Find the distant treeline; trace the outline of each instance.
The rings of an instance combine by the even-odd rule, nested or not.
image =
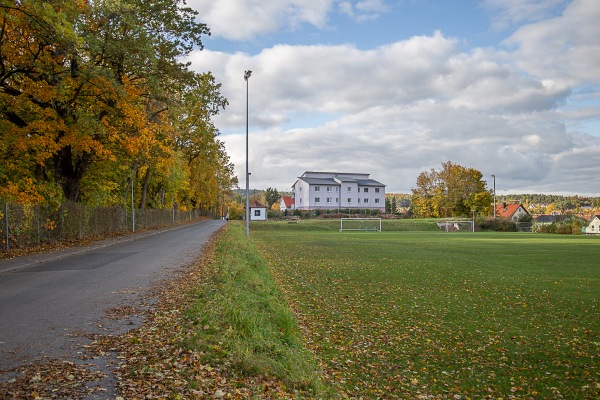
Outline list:
[[[573,210],[582,207],[592,207],[596,208],[600,207],[600,197],[590,197],[574,195],[572,196],[565,196],[549,194],[509,194],[507,195],[497,195],[497,201],[499,202],[544,205],[554,204],[557,209],[566,210]]]
[[[581,207],[590,207],[594,209],[600,209],[600,197],[578,196],[580,195],[567,196],[548,194],[508,194],[506,195],[498,195],[496,198],[497,203],[517,204],[522,204],[532,211],[540,213],[545,213],[550,205],[552,210],[559,210],[565,212],[582,212]],[[394,210],[411,207],[411,194],[399,193],[386,193],[386,204],[391,204]]]

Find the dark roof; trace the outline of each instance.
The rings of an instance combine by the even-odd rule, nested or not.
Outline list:
[[[385,185],[375,180],[371,179],[366,179],[368,180],[357,180],[358,185],[361,186],[385,186]]]
[[[249,208],[267,208],[267,206],[257,201],[251,201],[249,204]]]
[[[541,215],[539,216],[534,218],[534,221],[538,223],[553,223],[556,221],[556,217],[558,216],[552,215]]]
[[[323,178],[299,177],[298,179],[312,185],[321,185],[336,186],[340,186],[340,183],[333,178]],[[379,182],[372,179],[355,179],[344,177],[338,177],[339,180],[343,182],[356,182],[360,186],[386,186]]]
[[[298,179],[303,181],[309,184],[316,185],[326,185],[335,186],[335,185],[339,186],[339,183],[337,182],[332,178],[325,178],[299,177]]]

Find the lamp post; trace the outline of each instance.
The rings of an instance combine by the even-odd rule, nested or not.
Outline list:
[[[496,218],[496,196],[495,179],[496,178],[495,174],[490,175],[493,177],[493,197],[494,205],[493,209],[494,213],[494,218]]]
[[[246,236],[249,237],[249,221],[250,217],[249,200],[249,177],[250,175],[248,165],[248,130],[248,81],[251,75],[252,71],[247,69],[244,74],[244,79],[246,82]]]

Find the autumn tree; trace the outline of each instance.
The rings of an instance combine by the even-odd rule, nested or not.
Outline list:
[[[479,212],[488,212],[492,201],[492,194],[485,188],[486,183],[482,179],[483,175],[478,170],[461,166],[448,161],[442,164],[442,169],[421,172],[417,178],[416,187],[412,189],[411,203],[415,214],[424,217],[470,216],[473,209]]]
[[[114,200],[130,183],[135,184],[140,207],[151,204],[158,195],[163,203],[166,187],[188,198],[197,177],[217,184],[217,178],[210,178],[208,168],[202,167],[203,175],[193,175],[194,160],[206,156],[203,162],[219,164],[210,166],[211,172],[233,183],[232,168],[221,144],[215,140],[218,133],[210,123],[210,117],[226,104],[210,74],[197,75],[179,60],[196,48],[202,48],[201,36],[210,33],[206,25],[196,22],[197,13],[178,0],[160,0],[149,2],[142,0],[100,1],[58,0],[40,2],[33,0],[12,1],[0,0],[0,155],[4,161],[0,167],[0,195],[25,195],[36,201],[59,195],[73,201],[85,200],[94,203]],[[191,132],[196,135],[199,130],[180,132],[181,122],[173,111],[183,109],[192,96],[197,102],[191,105],[201,117],[202,134],[189,141],[184,137]],[[186,176],[186,185],[180,178]]]
[[[265,198],[267,203],[267,207],[270,209],[273,205],[274,204],[278,202],[280,197],[279,192],[275,189],[270,187],[266,189]]]

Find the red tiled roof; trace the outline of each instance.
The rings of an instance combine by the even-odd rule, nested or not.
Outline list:
[[[283,200],[286,207],[287,208],[289,208],[293,206],[294,204],[294,199],[289,196],[282,196],[281,200],[282,199]]]
[[[521,206],[520,204],[507,204],[505,205],[501,203],[496,205],[496,215],[500,217],[509,218],[511,218],[515,213]]]

